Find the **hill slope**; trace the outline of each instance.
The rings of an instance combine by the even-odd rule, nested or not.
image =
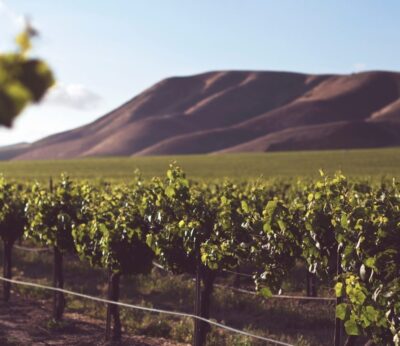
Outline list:
[[[219,71],[184,77],[169,78],[156,84],[115,110],[92,123],[73,130],[53,135],[36,142],[14,154],[4,153],[4,157],[16,159],[50,159],[95,156],[117,156],[181,154],[256,151],[382,147],[400,145],[400,73],[388,72],[369,72],[347,75],[311,75],[281,72]]]

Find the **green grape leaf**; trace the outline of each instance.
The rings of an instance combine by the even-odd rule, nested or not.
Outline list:
[[[361,334],[358,326],[356,321],[352,318],[348,319],[350,320],[345,321],[344,325],[347,335],[351,335],[356,336]]]
[[[244,212],[249,213],[249,208],[247,202],[242,200],[241,202],[241,206]]]
[[[337,283],[336,284],[334,289],[335,289],[336,298],[337,297],[341,297],[343,294],[343,283],[339,282]]]
[[[264,287],[259,290],[261,291],[259,291],[262,296],[266,298],[271,298],[273,295],[271,290],[267,287]]]
[[[347,312],[348,307],[347,304],[343,303],[336,305],[336,317],[342,320],[346,320],[345,319]]]

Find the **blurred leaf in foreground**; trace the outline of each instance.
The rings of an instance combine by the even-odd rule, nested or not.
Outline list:
[[[46,92],[54,83],[54,78],[52,72],[48,66],[44,61],[37,59],[29,58],[28,54],[31,47],[31,39],[39,33],[27,23],[26,29],[16,37],[16,41],[18,48],[16,52],[8,53],[0,53],[0,124],[11,128],[14,118],[21,113],[28,104],[38,102],[42,99]]]

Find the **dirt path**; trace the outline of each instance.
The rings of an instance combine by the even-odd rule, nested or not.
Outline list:
[[[110,345],[104,342],[104,322],[90,318],[80,314],[74,313],[66,313],[62,325],[56,327],[52,326],[49,318],[51,314],[49,304],[43,301],[35,301],[20,297],[14,297],[10,303],[0,302],[0,346],[22,345],[24,346],[31,345],[39,346],[46,345],[58,345],[62,346],[77,345]],[[124,336],[123,341],[117,345],[150,346],[186,346],[186,344],[180,344],[167,340],[163,339],[138,336]]]

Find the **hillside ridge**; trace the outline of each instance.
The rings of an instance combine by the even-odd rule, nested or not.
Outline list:
[[[0,159],[30,160],[35,159],[62,159],[80,157],[192,154],[292,150],[304,150],[365,148],[395,146],[400,146],[400,73],[387,71],[372,71],[349,74],[310,74],[268,71],[213,71],[190,76],[166,78],[145,90],[122,105],[91,123],[74,129],[49,136],[31,144],[17,148],[1,148]]]

